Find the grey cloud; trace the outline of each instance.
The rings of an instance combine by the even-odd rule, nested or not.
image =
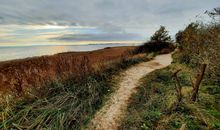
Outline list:
[[[150,33],[156,29],[159,25],[164,25],[171,29],[173,32],[178,30],[182,28],[185,23],[190,22],[189,19],[194,19],[194,16],[201,12],[215,7],[220,5],[219,0],[153,0],[0,0],[0,23],[3,24],[54,24],[54,23],[62,25],[72,25],[93,26],[105,32],[114,32],[135,33],[139,34],[145,30],[147,31],[151,30]],[[136,30],[136,32],[128,32],[128,30]],[[141,35],[146,35],[142,33]]]
[[[61,36],[54,38],[50,39],[52,40],[69,41],[79,42],[80,41],[120,41],[133,40],[137,40],[141,37],[140,36],[136,34],[124,33],[104,33],[100,34],[69,34]]]
[[[116,25],[112,24],[114,23],[109,23],[107,22],[102,24],[101,24],[96,28],[99,29],[100,29],[106,32],[123,32],[124,30],[120,27]]]

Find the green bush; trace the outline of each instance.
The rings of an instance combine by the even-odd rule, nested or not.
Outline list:
[[[165,49],[167,50],[163,53],[168,53],[173,51],[175,47],[174,47],[173,43],[160,41],[149,41],[151,42],[147,42],[142,45],[135,50],[134,53],[148,53],[155,52],[160,53],[163,52],[161,51]]]

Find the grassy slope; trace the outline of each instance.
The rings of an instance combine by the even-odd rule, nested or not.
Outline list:
[[[125,69],[130,66],[144,60],[149,60],[145,57],[133,57],[114,64],[108,69],[103,72],[98,73],[87,76],[80,79],[71,78],[62,84],[58,82],[53,82],[48,88],[45,92],[44,96],[33,100],[27,101],[18,102],[14,108],[9,105],[5,107],[0,109],[0,120],[2,120],[0,123],[0,129],[40,129],[44,128],[49,129],[79,129],[85,125],[86,125],[97,109],[99,109],[105,99],[105,97],[113,91],[112,85],[114,85],[113,79],[112,81],[113,76],[118,74],[121,70]]]
[[[62,82],[73,76],[82,77],[86,74],[94,73],[95,69],[94,66],[100,65],[110,61],[112,62],[119,61],[130,56],[132,51],[137,47],[133,46],[128,47],[124,46],[122,47],[114,47],[97,50],[93,51],[85,52],[69,52],[63,53],[47,56],[43,56],[16,60],[0,62],[0,106],[7,101],[15,102],[21,100],[27,96],[31,97],[33,93],[35,95],[37,94],[33,92],[42,90],[46,86],[52,81],[59,79]],[[103,70],[106,68],[105,66],[100,69]]]
[[[141,129],[147,130],[154,129],[162,129],[173,130],[185,127],[185,128],[190,130],[203,129],[220,129],[220,90],[219,85],[215,85],[209,84],[201,85],[199,93],[199,98],[197,102],[193,103],[189,101],[190,94],[192,89],[191,84],[189,78],[193,73],[191,69],[185,65],[176,63],[173,63],[172,65],[164,69],[158,70],[143,78],[142,82],[143,82],[138,91],[133,97],[130,104],[125,118],[122,125],[121,124],[120,129],[132,129],[130,130]],[[172,106],[176,100],[176,93],[175,89],[174,82],[171,78],[171,72],[178,68],[182,68],[182,71],[178,74],[181,80],[181,84],[183,87],[182,92],[184,96],[183,101],[177,110],[171,111]]]

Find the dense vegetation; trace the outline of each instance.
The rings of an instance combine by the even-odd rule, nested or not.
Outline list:
[[[147,56],[139,55],[124,58],[116,62],[100,64],[99,67],[97,65],[97,72],[86,75],[82,77],[73,77],[68,79],[64,82],[55,81],[51,83],[47,88],[42,91],[42,96],[34,99],[29,99],[18,102],[15,106],[8,104],[5,106],[1,107],[0,124],[0,129],[64,129],[81,129],[90,119],[93,115],[97,109],[99,109],[105,99],[114,89],[114,83],[118,80],[114,79],[114,75],[118,74],[121,70],[125,69],[130,66],[139,62],[147,60],[149,59],[145,57]]]
[[[129,46],[131,47],[114,47],[107,49],[102,49],[90,52],[67,52],[48,56],[44,56],[22,59],[14,60],[10,61],[0,62],[0,106],[6,102],[15,102],[22,99],[27,97],[30,98],[34,95],[38,95],[34,92],[41,90],[51,82],[55,80],[64,81],[71,77],[82,77],[85,75],[93,73],[98,70],[103,70],[109,66],[105,66],[99,67],[99,65],[116,62],[128,57],[131,56],[130,51],[133,51],[136,47]]]
[[[137,93],[133,97],[122,125],[121,125],[120,129],[142,129],[146,130],[155,129],[167,129],[172,130],[179,129],[183,130],[187,129],[191,130],[204,129],[220,129],[220,74],[220,53],[218,52],[220,48],[220,8],[217,8],[212,11],[206,11],[212,18],[211,22],[207,23],[198,22],[189,24],[185,29],[176,34],[176,40],[179,45],[179,51],[173,55],[174,61],[172,65],[167,68],[160,70],[154,72],[144,78]],[[202,69],[205,73],[203,78]],[[203,82],[199,82],[201,79]]]
[[[162,53],[168,53],[173,51],[174,49],[174,45],[172,43],[160,41],[150,41],[146,43],[136,49],[137,54],[138,53],[142,53],[146,52],[151,53],[151,52]]]
[[[190,101],[191,92],[192,90],[191,83],[189,79],[190,75],[194,72],[186,66],[176,63],[169,67],[161,70],[158,70],[143,78],[143,82],[138,91],[134,96],[131,103],[128,108],[128,110],[122,125],[121,125],[120,129],[133,129],[131,130],[140,129],[148,130],[153,129],[166,129],[173,130],[183,128],[191,130],[202,129],[220,129],[220,104],[219,100],[220,96],[219,92],[219,86],[215,85],[202,85],[199,94],[199,99],[195,103]],[[181,82],[182,88],[182,92],[183,98],[181,103],[178,107],[174,109],[174,104],[176,103],[177,99],[175,87],[175,81],[171,80],[171,71],[175,70],[177,67],[181,67],[183,69],[179,74],[179,78]]]

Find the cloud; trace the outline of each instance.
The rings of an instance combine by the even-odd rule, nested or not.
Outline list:
[[[77,42],[84,41],[122,41],[131,40],[129,41],[136,40],[137,40],[141,37],[136,34],[119,33],[102,33],[100,34],[70,34],[64,35],[54,38],[51,39],[53,40],[68,41],[73,42],[73,41]]]
[[[84,24],[95,25],[109,24],[118,25],[124,24],[126,25],[131,22],[136,22],[138,23],[144,20],[150,21],[151,17],[144,17],[147,16],[151,16],[155,15],[158,16],[163,15],[180,17],[182,16],[178,16],[179,13],[183,13],[188,11],[199,10],[204,10],[212,8],[219,4],[219,0],[214,0],[210,1],[204,0],[186,0],[184,1],[176,0],[121,0],[84,0],[36,0],[9,0],[5,1],[0,1],[0,18],[3,19],[2,23],[18,23],[22,24],[26,23],[33,24],[40,24],[51,23],[55,22],[59,24],[79,24],[86,25]]]
[[[80,40],[84,39],[105,39],[109,40],[120,39],[118,35],[127,40],[131,39],[135,36],[141,40],[143,40],[150,36],[161,25],[165,25],[173,36],[178,30],[182,29],[189,23],[196,20],[196,15],[220,5],[218,0],[143,0],[75,0],[0,0],[0,25],[15,25],[23,27],[29,25],[33,27],[49,25],[60,26],[67,26],[68,33],[60,34],[58,40],[66,40],[64,39],[72,40],[76,39]],[[95,29],[87,30],[83,29],[78,29],[79,35],[69,35],[77,30],[70,27],[72,26],[88,27],[92,27]],[[24,28],[23,31],[17,32],[21,35],[25,33],[27,38],[33,32],[35,35],[36,30]],[[12,33],[17,29],[10,28]],[[22,32],[29,31],[29,34]],[[96,36],[98,32],[100,36]]]

